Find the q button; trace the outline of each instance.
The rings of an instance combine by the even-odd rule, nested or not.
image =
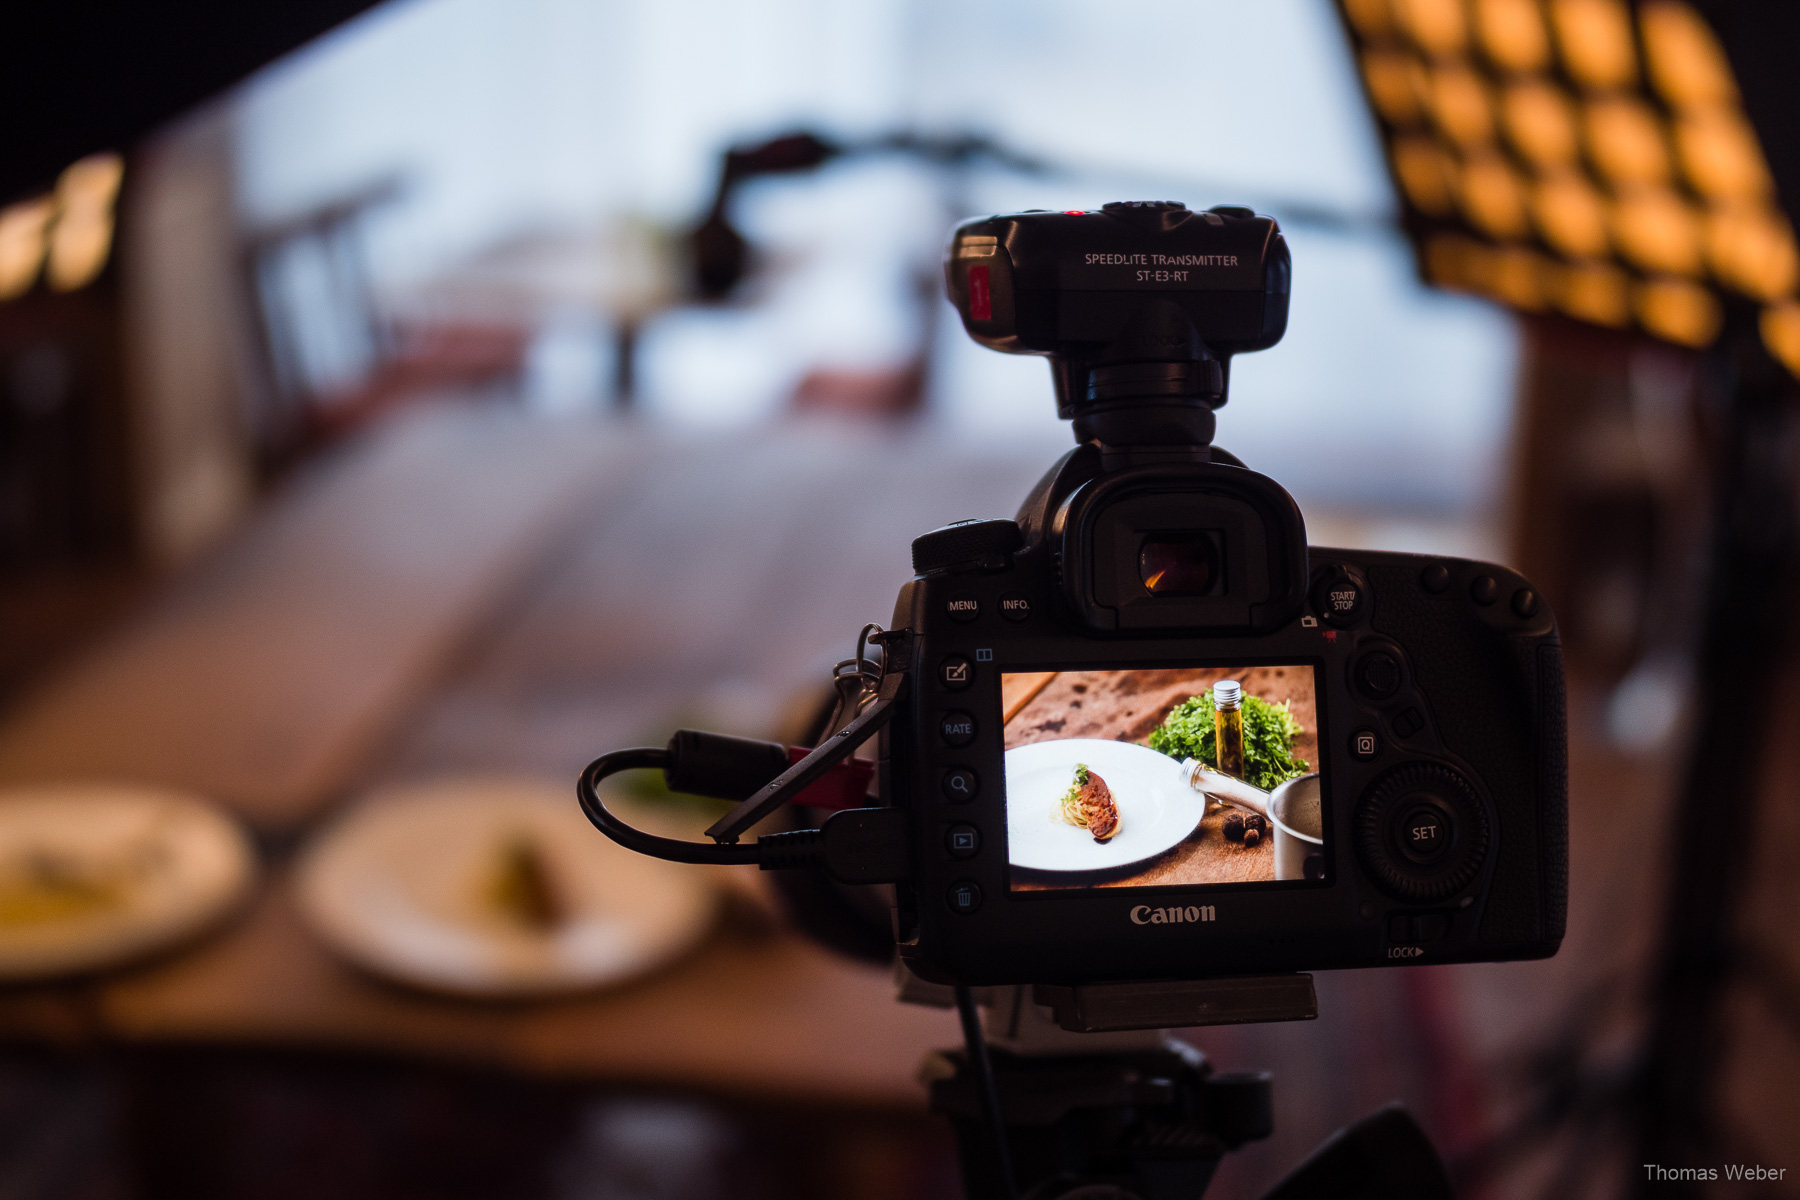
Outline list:
[[[947,769],[942,780],[942,790],[947,799],[953,803],[965,803],[972,800],[978,792],[978,778],[973,771],[965,767],[958,766]]]

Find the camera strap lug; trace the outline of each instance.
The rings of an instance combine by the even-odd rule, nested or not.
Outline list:
[[[887,724],[899,707],[907,675],[905,655],[889,648],[886,657],[897,664],[884,672],[873,701],[839,731],[720,818],[704,832],[717,843],[735,843],[743,833],[773,811],[794,798]]]

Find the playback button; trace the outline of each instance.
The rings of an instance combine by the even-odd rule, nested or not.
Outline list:
[[[948,829],[945,836],[945,846],[948,853],[953,859],[967,859],[975,856],[979,852],[981,841],[979,832],[975,826],[965,823],[957,823]]]

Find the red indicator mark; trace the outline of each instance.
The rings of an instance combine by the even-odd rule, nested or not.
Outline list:
[[[1072,215],[1074,216],[1087,215],[1085,211],[1081,210],[1065,210],[1064,215]]]
[[[971,320],[986,321],[992,319],[992,306],[989,275],[989,268],[985,266],[973,266],[969,272],[969,305]]]
[[[1333,630],[1324,630],[1323,633],[1324,639],[1328,641],[1335,641],[1337,636],[1337,631]]]

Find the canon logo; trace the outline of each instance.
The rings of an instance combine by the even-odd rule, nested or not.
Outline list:
[[[1216,908],[1210,905],[1197,906],[1154,908],[1143,904],[1130,909],[1130,920],[1137,925],[1201,922],[1213,922],[1216,918]]]

